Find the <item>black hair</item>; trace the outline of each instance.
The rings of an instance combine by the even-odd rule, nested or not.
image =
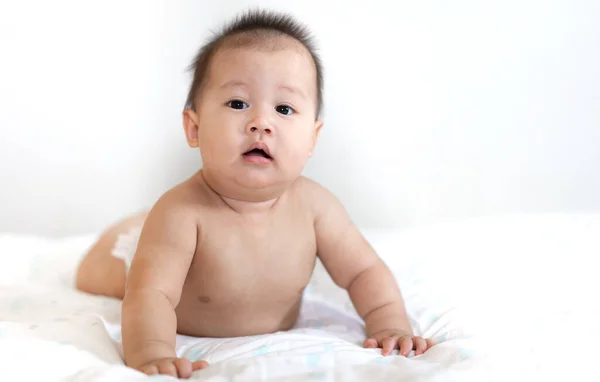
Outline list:
[[[248,45],[259,45],[267,39],[284,35],[288,36],[302,44],[310,54],[316,68],[317,96],[317,118],[321,111],[323,102],[322,98],[323,88],[323,71],[321,61],[316,52],[314,40],[307,27],[297,21],[291,16],[287,14],[261,10],[252,10],[238,16],[231,22],[225,25],[219,32],[214,34],[199,50],[189,68],[193,73],[193,78],[186,101],[185,108],[194,110],[194,102],[198,93],[203,85],[209,68],[210,61],[218,50],[226,43],[232,43],[237,46]]]

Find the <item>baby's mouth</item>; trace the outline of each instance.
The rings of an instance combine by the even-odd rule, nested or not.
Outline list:
[[[259,148],[255,148],[255,149],[250,150],[243,154],[244,156],[249,157],[262,157],[268,159],[272,159],[272,157],[263,150]]]

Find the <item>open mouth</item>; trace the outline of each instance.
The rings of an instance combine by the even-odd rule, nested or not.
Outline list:
[[[255,148],[243,154],[244,156],[249,157],[260,157],[268,159],[272,159],[272,158],[267,152],[262,149],[258,148]]]

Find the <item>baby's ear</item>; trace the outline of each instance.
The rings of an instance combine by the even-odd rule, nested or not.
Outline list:
[[[316,120],[315,123],[315,128],[313,138],[312,146],[309,152],[309,156],[312,156],[313,154],[314,149],[316,145],[320,131],[323,125],[323,122],[319,120]]]
[[[183,113],[183,124],[187,142],[190,147],[195,148],[199,147],[198,132],[198,117],[196,113],[192,109],[186,108]]]

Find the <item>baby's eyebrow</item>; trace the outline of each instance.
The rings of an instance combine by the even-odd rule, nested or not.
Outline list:
[[[306,99],[308,98],[306,94],[299,87],[287,84],[282,84],[277,87],[281,90],[283,90],[293,94],[297,94],[302,97]],[[223,89],[231,87],[242,87],[246,88],[249,86],[245,82],[238,80],[231,80],[220,86],[220,89]]]
[[[247,87],[247,84],[241,81],[237,80],[231,80],[220,86],[221,90],[222,89],[229,87],[239,87],[237,86],[243,87]]]
[[[295,86],[284,84],[283,84],[279,86],[279,89],[284,90],[288,92],[297,94],[306,99],[307,97],[305,93],[299,88]]]

